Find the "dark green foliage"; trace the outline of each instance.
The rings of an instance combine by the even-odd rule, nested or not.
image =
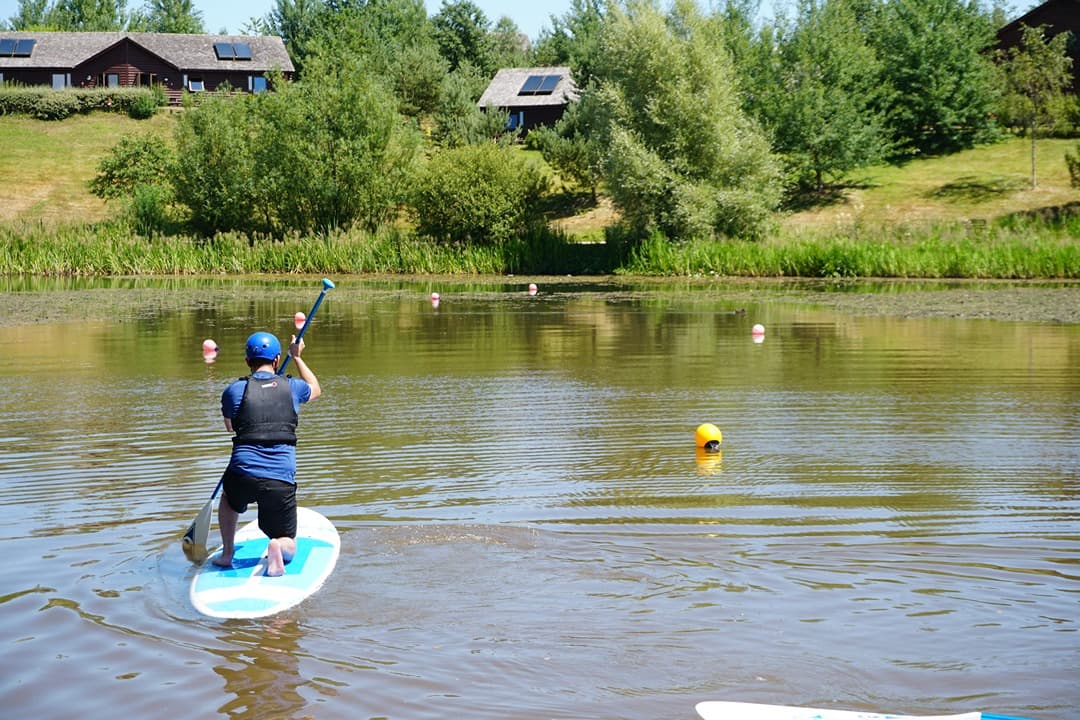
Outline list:
[[[1080,189],[1080,142],[1076,147],[1076,154],[1066,152],[1065,157],[1065,161],[1067,165],[1070,176],[1070,180],[1072,187]]]
[[[826,183],[840,180],[851,170],[873,164],[884,157],[888,145],[883,115],[877,110],[881,98],[878,91],[881,68],[872,48],[867,44],[849,0],[800,0],[794,24],[781,17],[768,37],[774,51],[747,51],[747,65],[751,65],[756,89],[751,105],[772,132],[774,148],[784,156],[790,184],[801,190],[822,191]]]
[[[258,100],[255,120],[260,130],[259,144],[252,151],[259,197],[274,234],[345,228],[356,222],[371,230],[394,219],[400,205],[406,200],[407,188],[420,147],[419,134],[400,119],[393,94],[372,78],[311,65],[306,82],[288,85]]]
[[[883,110],[886,114],[895,156],[899,158],[922,154],[940,154],[954,152],[997,137],[993,115],[1001,92],[990,51],[995,42],[993,13],[979,0],[885,0],[879,8],[866,11],[871,42],[882,65]]]
[[[580,86],[584,87],[595,79],[595,71],[601,55],[601,31],[604,17],[602,0],[571,0],[570,9],[560,18],[552,18],[552,30],[543,30],[533,51],[533,63],[539,66],[556,66],[567,65],[571,67]]]
[[[597,199],[598,186],[603,177],[605,150],[599,139],[599,130],[595,128],[600,118],[590,117],[589,110],[596,108],[596,103],[573,103],[554,128],[542,127],[531,131],[527,138],[528,144],[540,150],[546,162],[554,168],[562,178],[573,182],[589,192],[593,200]]]
[[[597,71],[599,83],[582,102],[596,103],[597,137],[605,149],[605,180],[613,201],[634,234],[642,237],[656,229],[672,239],[718,235],[754,237],[760,234],[781,196],[780,169],[761,130],[741,109],[732,62],[714,28],[690,6],[679,4],[668,18],[649,2],[631,3],[627,12],[611,10],[603,33],[605,52]]]
[[[146,0],[142,17],[142,31],[148,32],[201,34],[206,32],[201,11],[195,8],[193,0]]]
[[[252,104],[240,98],[229,97],[227,91],[203,97],[198,105],[190,105],[179,118],[175,134],[177,151],[174,179],[176,200],[189,210],[191,227],[206,235],[234,230],[255,230],[265,228],[269,223],[265,210],[255,197],[256,177],[252,148],[256,143],[256,120],[252,111]]]
[[[168,145],[152,134],[137,136],[125,136],[100,163],[98,173],[88,186],[93,194],[106,200],[129,196],[142,186],[170,187],[171,167],[174,157]]]
[[[495,47],[490,31],[490,21],[482,10],[470,0],[444,0],[440,9],[431,19],[435,40],[444,58],[448,61],[451,70],[456,70],[464,64],[469,64],[481,70],[484,74],[489,75],[495,71],[494,56]]]
[[[131,113],[131,108],[137,103],[146,103],[148,98],[156,104],[157,96],[153,91],[143,88],[115,88],[54,90],[44,86],[0,86],[0,114],[28,115],[42,120],[61,120],[76,114],[97,111]]]
[[[495,108],[481,109],[476,103],[489,79],[467,64],[455,72],[446,75],[442,84],[439,104],[433,118],[435,127],[432,139],[440,145],[447,148],[488,142],[501,139],[508,140],[516,137],[516,131],[507,131],[508,114]]]
[[[412,207],[420,234],[442,242],[466,242],[480,244],[500,244],[528,233],[531,224],[539,221],[536,204],[545,188],[545,182],[541,172],[513,148],[491,143],[480,145],[468,145],[436,153],[419,174],[413,195]]]
[[[156,112],[159,105],[158,98],[152,93],[147,93],[139,96],[132,102],[128,110],[128,115],[134,119],[147,119],[153,116]]]

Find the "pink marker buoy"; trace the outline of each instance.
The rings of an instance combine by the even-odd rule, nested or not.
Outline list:
[[[294,322],[297,329],[301,329],[306,321],[306,315],[302,312],[297,312],[294,317]]]
[[[538,291],[537,285],[534,283],[530,283],[528,287],[528,291],[530,295],[536,295]]]
[[[765,329],[763,325],[759,324],[755,324],[752,328],[752,335],[765,335]]]
[[[204,353],[213,352],[217,353],[219,349],[216,343],[211,339],[205,339],[202,344],[202,349]]]
[[[436,292],[432,292],[430,298],[430,300],[433,308],[438,308],[440,303],[440,295]]]

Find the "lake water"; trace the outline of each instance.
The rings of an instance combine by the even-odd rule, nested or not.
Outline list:
[[[980,710],[1051,720],[1073,718],[1080,692],[1080,325],[847,316],[728,288],[541,279],[535,297],[525,291],[529,279],[475,282],[338,279],[308,331],[306,357],[325,393],[300,413],[300,501],[330,517],[342,534],[342,557],[325,587],[298,607],[269,619],[224,621],[201,617],[186,599],[193,569],[180,550],[180,536],[212,491],[230,453],[217,402],[224,384],[243,373],[242,341],[257,328],[288,336],[295,311],[308,311],[320,288],[318,278],[13,283],[8,287],[46,311],[46,321],[0,326],[8,379],[0,403],[0,700],[5,718],[565,718],[693,720],[698,700],[732,700],[930,714]],[[722,455],[699,454],[693,430],[706,421],[723,430]],[[205,337],[222,347],[213,364],[200,354]],[[755,322],[767,328],[761,343],[750,335]]]

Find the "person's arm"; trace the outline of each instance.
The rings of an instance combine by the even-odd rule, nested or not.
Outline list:
[[[298,343],[294,335],[289,347],[289,354],[296,366],[300,378],[306,382],[310,388],[310,393],[308,401],[314,400],[321,395],[321,387],[316,376],[306,363],[300,356],[305,346],[302,337]]]

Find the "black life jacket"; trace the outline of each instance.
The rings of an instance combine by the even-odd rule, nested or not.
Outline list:
[[[236,434],[233,438],[234,445],[295,445],[298,414],[294,408],[291,390],[287,377],[276,375],[269,379],[241,378],[247,382],[242,401],[231,423]]]

